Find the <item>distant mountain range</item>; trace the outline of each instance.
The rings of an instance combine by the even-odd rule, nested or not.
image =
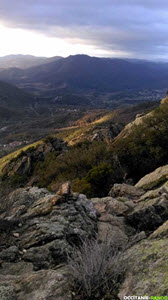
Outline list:
[[[13,68],[0,71],[0,79],[17,85],[23,87],[30,88],[30,90],[38,88],[45,89],[47,86],[47,90],[55,89],[60,90],[67,89],[73,91],[93,91],[104,92],[121,91],[131,89],[145,89],[168,88],[168,63],[151,62],[142,60],[128,60],[120,59],[102,58],[90,57],[86,55],[76,55],[74,56],[70,56],[66,58],[51,58],[49,63],[45,59],[42,61],[47,62],[39,65],[27,69]]]
[[[30,55],[24,55],[18,54],[20,55],[9,55],[2,57],[0,57],[0,69],[17,68],[25,69],[28,68],[51,62],[61,58],[62,57],[57,56],[49,58],[45,57],[38,57]]]

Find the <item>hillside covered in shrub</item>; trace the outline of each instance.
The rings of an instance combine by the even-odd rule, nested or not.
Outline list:
[[[160,166],[168,163],[167,152],[168,138],[168,104],[164,103],[148,114],[141,117],[141,123],[137,119],[123,130],[124,134],[121,132],[117,138],[107,139],[106,136],[97,139],[91,138],[87,139],[88,131],[88,126],[93,138],[95,134],[95,130],[100,123],[94,121],[96,127],[91,127],[94,125],[83,126],[83,140],[81,139],[72,145],[67,144],[67,142],[60,142],[59,135],[47,138],[43,141],[32,147],[28,147],[13,158],[10,156],[6,164],[4,162],[6,158],[1,159],[1,167],[3,162],[4,166],[1,173],[2,185],[7,182],[13,185],[24,186],[27,184],[34,184],[40,187],[46,187],[52,191],[56,191],[61,183],[68,180],[72,182],[72,186],[73,190],[87,194],[89,196],[104,196],[112,185],[116,182],[130,182],[135,183],[143,176]],[[112,126],[107,117],[102,126]],[[82,128],[76,130],[76,135],[80,136]],[[60,134],[63,138],[68,135],[68,131]]]

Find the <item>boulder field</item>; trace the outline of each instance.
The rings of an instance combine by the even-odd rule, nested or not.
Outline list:
[[[73,193],[69,182],[64,183],[56,194],[48,192],[45,188],[30,187],[18,189],[9,194],[0,206],[0,299],[5,300],[74,300],[69,284],[69,275],[67,261],[67,256],[71,255],[74,246],[82,245],[82,240],[96,236],[102,244],[107,236],[115,245],[124,249],[122,259],[126,267],[124,278],[119,287],[118,294],[118,299],[123,300],[126,295],[134,295],[163,296],[168,294],[168,185],[167,181],[168,167],[164,166],[141,179],[135,186],[124,184],[114,184],[107,197],[88,199],[84,194]]]

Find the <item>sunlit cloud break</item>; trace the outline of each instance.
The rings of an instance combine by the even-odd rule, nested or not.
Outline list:
[[[67,56],[71,54],[83,53],[88,54],[93,56],[130,57],[152,59],[168,59],[168,2],[164,0],[159,1],[153,0],[143,1],[123,0],[91,0],[80,1],[78,0],[26,0],[28,1],[20,0],[7,0],[0,4],[0,9],[1,19],[0,28],[1,42],[0,55],[5,55],[11,53],[33,54],[40,56],[52,56],[56,55]]]

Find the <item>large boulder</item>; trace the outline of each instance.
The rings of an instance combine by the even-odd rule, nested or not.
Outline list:
[[[131,231],[129,230],[128,229],[124,221],[124,218],[122,217],[116,217],[109,214],[104,214],[99,218],[98,225],[98,238],[101,242],[105,242],[105,243],[109,242],[114,245],[115,245],[116,248],[124,247],[127,243],[129,239],[129,235],[131,235]]]
[[[128,211],[130,211],[130,206],[116,199],[109,196],[110,197],[98,198],[93,198],[92,201],[99,217],[98,220],[98,238],[101,242],[105,242],[109,241],[114,245],[119,248],[125,246],[129,240],[129,238],[136,232],[130,226],[126,224],[125,219],[125,217]]]
[[[67,255],[70,255],[74,246],[80,244],[82,240],[95,235],[97,230],[97,214],[92,202],[86,198],[86,196],[78,194],[71,194],[70,185],[67,181],[59,190],[57,194],[53,194],[44,189],[33,188],[19,189],[9,195],[9,206],[5,213],[0,216],[6,224],[3,229],[0,237],[3,242],[3,246],[0,250],[0,258],[4,261],[17,261],[21,260],[25,261],[32,262],[35,269],[50,268],[50,267],[66,261]],[[7,231],[5,228],[9,225],[7,224],[11,224]]]
[[[152,198],[153,194],[149,194],[147,198],[143,197],[137,204],[133,211],[127,215],[127,222],[137,230],[143,230],[147,232],[151,232],[155,230],[161,225],[168,219],[168,194],[164,188],[162,188],[157,193],[157,197]]]

